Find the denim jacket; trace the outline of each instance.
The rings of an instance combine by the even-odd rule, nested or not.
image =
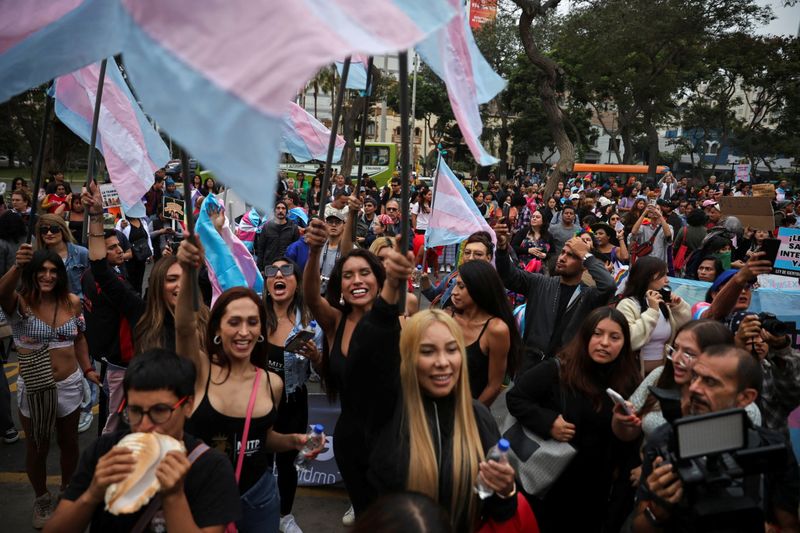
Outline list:
[[[310,361],[305,357],[289,351],[284,351],[284,372],[285,376],[284,390],[287,397],[305,384],[310,374]],[[321,328],[318,324],[315,328],[314,342],[318,350],[322,351],[322,345],[323,333]],[[297,310],[295,320],[295,326],[291,331],[289,337],[290,337],[304,328],[301,319],[301,313]]]
[[[85,270],[89,268],[88,248],[71,243],[67,243],[68,256],[64,262],[68,277],[70,292],[77,295],[83,301],[83,295],[81,278]]]

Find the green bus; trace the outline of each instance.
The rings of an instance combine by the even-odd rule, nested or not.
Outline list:
[[[376,181],[379,187],[385,185],[391,178],[397,167],[397,146],[393,143],[373,143],[367,142],[365,146],[365,155],[363,171]],[[281,158],[280,169],[287,172],[290,177],[294,177],[298,172],[302,172],[307,176],[313,176],[317,169],[325,163],[320,161],[296,162],[290,154],[283,153]],[[360,147],[356,145],[356,152],[351,172],[351,178],[357,178]],[[334,165],[339,164],[335,161]]]

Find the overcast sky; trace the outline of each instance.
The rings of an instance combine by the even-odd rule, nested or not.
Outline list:
[[[798,31],[798,26],[800,23],[800,3],[792,7],[783,7],[783,2],[779,0],[758,0],[759,5],[770,5],[776,18],[771,23],[760,30],[760,33],[765,33],[779,35],[796,36]]]

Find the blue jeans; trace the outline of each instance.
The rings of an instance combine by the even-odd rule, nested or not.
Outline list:
[[[270,533],[279,531],[280,513],[280,501],[275,478],[272,469],[268,469],[256,484],[249,488],[246,493],[241,496],[242,512],[242,519],[236,523],[239,533]]]

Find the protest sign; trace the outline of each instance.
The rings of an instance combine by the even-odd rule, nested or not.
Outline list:
[[[164,196],[163,201],[163,208],[164,216],[174,220],[183,221],[184,217],[184,210],[185,204],[183,200],[173,198]]]
[[[738,197],[727,196],[719,198],[720,209],[723,216],[732,216],[737,217],[744,227],[751,227],[755,229],[771,231],[775,228],[774,215],[770,198],[764,197]]]
[[[755,197],[767,197],[771,199],[775,197],[775,185],[768,183],[766,184],[756,184],[752,185],[752,195]]]
[[[750,176],[751,164],[737,164],[736,167],[736,181],[740,180],[744,182],[750,182]]]
[[[101,191],[103,209],[107,209],[121,206],[120,197],[113,183],[104,183],[99,185],[100,193]]]
[[[780,241],[780,245],[774,267],[774,273],[783,276],[800,277],[800,229],[796,228],[780,228],[778,232],[778,238]]]

